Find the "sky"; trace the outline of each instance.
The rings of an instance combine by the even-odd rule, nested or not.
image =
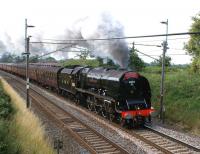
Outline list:
[[[23,46],[25,18],[27,18],[29,26],[34,24],[35,28],[28,28],[28,35],[31,35],[33,42],[36,38],[49,39],[58,39],[65,34],[67,28],[75,29],[74,27],[80,26],[82,33],[86,36],[93,32],[102,14],[107,14],[112,17],[112,20],[118,22],[123,26],[124,36],[137,36],[141,35],[164,34],[166,33],[166,25],[159,22],[169,20],[168,31],[170,33],[188,32],[188,31],[192,23],[191,17],[197,15],[200,11],[200,0],[72,0],[16,0],[1,0],[0,11],[0,39],[7,47],[7,49],[17,48],[17,50],[13,50],[13,52],[24,52]],[[166,54],[172,56],[172,63],[177,64],[181,64],[190,63],[191,57],[187,55],[182,55],[186,53],[183,49],[183,43],[188,41],[189,36],[178,36],[168,37],[169,48]],[[138,45],[136,44],[155,45],[160,45],[165,38],[163,36],[158,38],[132,39],[126,40],[130,45],[134,41],[136,45],[135,47],[144,53],[155,57],[162,54],[162,47],[154,47]],[[154,60],[143,55],[139,54],[142,59],[146,62],[150,62]],[[56,48],[54,45],[48,50]],[[84,23],[79,21],[84,20]],[[106,36],[100,36],[106,38]],[[181,55],[175,55],[180,53]],[[77,25],[81,23],[81,25]]]

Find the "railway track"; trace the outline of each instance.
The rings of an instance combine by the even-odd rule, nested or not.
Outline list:
[[[49,118],[55,122],[57,126],[61,128],[63,132],[65,132],[75,138],[78,143],[87,149],[90,153],[109,154],[119,154],[123,153],[124,154],[129,153],[121,147],[111,141],[101,134],[96,131],[92,128],[88,126],[83,123],[78,119],[68,113],[61,108],[57,106],[50,100],[32,88],[30,88],[30,96],[31,98],[33,103],[36,103],[36,106],[46,114],[47,114]],[[22,83],[17,82],[13,82],[13,79],[7,79],[8,83],[11,84],[14,88],[23,93],[22,95],[25,95],[24,86]]]
[[[33,100],[37,102],[41,102],[42,100],[42,103],[37,103],[40,108],[49,115],[52,119],[56,119],[54,121],[65,131],[71,134],[75,139],[79,140],[79,144],[85,147],[92,153],[128,153],[128,152],[124,150],[124,149],[110,141],[104,136],[92,129],[87,127],[87,126],[78,122],[75,117],[71,116],[68,114],[61,108],[56,106],[49,100],[45,97],[40,95],[38,92],[33,89],[32,89],[30,93],[31,96]],[[197,148],[175,139],[171,137],[156,131],[150,127],[146,127],[145,129],[135,130],[129,130],[122,128],[121,129],[126,132],[130,135],[130,134],[136,138],[144,142],[146,147],[147,145],[151,150],[152,148],[155,153],[181,153],[185,154],[194,153],[200,153],[200,149]],[[15,87],[18,88],[21,92],[24,87],[23,88],[19,86],[19,85]],[[113,123],[114,126],[119,127],[117,124]],[[50,103],[43,103],[47,101]],[[46,104],[52,104],[47,106]]]
[[[181,141],[171,137],[156,130],[148,126],[145,126],[145,129],[143,129],[131,131],[132,134],[146,143],[147,143],[151,146],[156,148],[156,149],[160,150],[161,153],[176,154],[174,153],[181,154],[187,154],[200,153],[200,149],[197,148]]]

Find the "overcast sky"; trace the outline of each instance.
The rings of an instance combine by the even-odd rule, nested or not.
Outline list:
[[[163,34],[166,30],[166,26],[160,23],[160,21],[169,20],[169,33],[187,32],[189,29],[192,22],[191,17],[200,12],[200,0],[1,0],[0,11],[0,40],[4,42],[4,44],[12,48],[12,46],[17,46],[23,41],[24,33],[24,26],[25,18],[29,19],[27,23],[37,26],[32,29],[28,29],[28,33],[34,37],[41,36],[46,39],[50,38],[55,39],[64,34],[67,27],[73,27],[77,21],[87,18],[90,19],[84,24],[83,29],[85,33],[90,32],[94,27],[101,14],[106,12],[112,16],[113,20],[120,22],[123,26],[125,36],[131,36],[155,34]],[[177,36],[175,37],[169,37],[169,47],[168,54],[183,54],[186,52],[179,49],[183,49],[183,42],[187,41],[188,36]],[[135,46],[141,51],[150,55],[158,55],[162,53],[162,49],[157,47],[153,47]],[[164,38],[152,38],[148,39],[142,39],[126,40],[131,43],[131,42],[160,45],[160,44]],[[172,62],[178,64],[189,63],[190,60],[189,56],[179,55],[173,56]],[[141,56],[146,62],[152,61],[152,59]],[[181,38],[183,39],[176,39]]]

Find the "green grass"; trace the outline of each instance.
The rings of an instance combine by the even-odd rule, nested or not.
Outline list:
[[[48,140],[45,136],[44,129],[39,120],[31,111],[26,108],[24,100],[20,97],[6,81],[0,78],[0,113],[0,154],[52,154],[55,152],[54,151],[50,145]],[[3,104],[2,106],[2,102],[4,102]]]
[[[99,62],[95,59],[70,59],[61,63],[63,66],[77,65],[86,66],[84,65],[88,66],[97,67],[99,66]]]
[[[191,73],[188,69],[181,68],[177,68],[173,67],[175,68],[167,68],[166,70],[165,83],[165,94],[164,101],[166,109],[166,119],[171,122],[181,124],[185,129],[190,130],[197,134],[200,134],[200,75],[198,74]],[[144,70],[144,72],[140,72],[149,79],[152,91],[152,101],[153,106],[157,109],[159,109],[159,102],[160,100],[158,96],[160,95],[160,88],[161,72],[161,68],[157,67],[149,67]]]
[[[10,154],[19,153],[20,149],[18,145],[17,141],[14,136],[13,136],[10,134],[11,122],[13,115],[15,114],[14,109],[11,104],[11,100],[9,96],[6,94],[5,93],[1,84],[0,85],[0,153],[3,154]]]

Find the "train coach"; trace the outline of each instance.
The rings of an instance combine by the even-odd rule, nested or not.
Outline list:
[[[77,103],[88,108],[88,109],[97,113],[111,120],[115,120],[122,125],[128,125],[133,126],[144,125],[150,118],[152,112],[154,111],[151,107],[151,91],[148,80],[143,76],[136,72],[124,70],[117,70],[100,67],[96,68],[92,68],[87,66],[76,66],[63,67],[55,65],[34,64],[30,64],[29,75],[31,80],[36,82],[45,87],[48,87],[55,90],[64,95],[74,99]],[[25,64],[0,64],[0,69],[20,76],[25,77]]]

